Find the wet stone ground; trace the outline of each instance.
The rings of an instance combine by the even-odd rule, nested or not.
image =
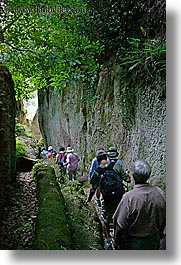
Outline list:
[[[31,172],[22,172],[17,174],[17,180],[20,188],[12,191],[13,193],[12,202],[10,206],[5,209],[5,219],[2,225],[2,231],[3,231],[1,243],[1,249],[8,250],[26,250],[30,249],[33,241],[35,228],[35,221],[37,214],[38,210],[36,194],[36,183],[33,181]]]

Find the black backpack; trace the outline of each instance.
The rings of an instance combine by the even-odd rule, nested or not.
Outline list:
[[[100,188],[100,192],[101,192],[104,199],[104,200],[109,201],[114,201],[120,199],[125,191],[123,185],[121,177],[119,176],[113,168],[116,162],[112,162],[105,168],[99,168],[98,171],[100,176],[100,180],[99,184]]]

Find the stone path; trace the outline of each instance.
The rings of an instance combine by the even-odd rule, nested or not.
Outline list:
[[[5,219],[2,225],[2,230],[3,232],[1,242],[1,249],[8,250],[24,250],[31,249],[31,246],[34,235],[35,227],[35,221],[37,214],[38,209],[37,205],[36,192],[36,184],[33,180],[30,172],[20,172],[17,176],[18,183],[20,187],[20,191],[18,190],[13,190],[12,205],[5,209]]]

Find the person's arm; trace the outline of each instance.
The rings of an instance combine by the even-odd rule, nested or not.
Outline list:
[[[114,244],[116,249],[121,249],[125,238],[129,223],[129,200],[127,195],[125,194],[124,194],[113,216],[113,220],[114,236]]]
[[[99,180],[99,175],[97,171],[95,169],[90,183],[92,184],[92,187],[90,188],[89,195],[87,201],[88,202],[90,202],[92,200],[92,196],[93,197],[98,186]]]
[[[129,183],[131,182],[131,175],[130,177],[129,172],[128,170],[124,170],[124,167],[121,160],[118,160],[115,164],[113,168],[120,176],[122,179],[123,180]]]
[[[117,251],[118,250],[122,248],[121,245],[123,244],[124,234],[123,230],[120,230],[122,229],[118,226],[117,222],[115,225],[114,223],[114,241],[113,245],[114,243],[114,247]]]
[[[67,166],[69,163],[70,165],[70,155],[67,155],[66,162],[62,165]]]
[[[92,161],[88,176],[88,180],[90,181],[93,175],[94,171],[98,166],[98,163],[96,158],[95,157]]]

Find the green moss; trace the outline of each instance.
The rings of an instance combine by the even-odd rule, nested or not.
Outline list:
[[[87,206],[85,202],[86,198],[84,194],[84,190],[89,184],[87,180],[69,182],[68,185],[59,184],[56,180],[57,179],[55,175],[56,165],[52,165],[36,164],[32,170],[34,179],[37,181],[37,194],[39,205],[39,209],[36,224],[36,231],[33,249],[40,250],[46,249],[55,250],[65,250],[63,249],[72,250],[80,250],[103,249],[102,244],[102,228],[93,203]]]
[[[128,83],[125,79],[123,85],[122,83],[122,88],[120,92],[119,102],[121,110],[121,114],[122,122],[126,128],[129,128],[135,124],[136,110],[136,103],[135,88],[133,84],[124,85]]]
[[[88,134],[91,135],[92,135],[92,128],[90,127],[88,127]]]
[[[91,203],[87,206],[85,203],[85,196],[81,194],[77,191],[78,186],[76,182],[75,182],[71,185],[76,187],[74,189],[69,187],[64,188],[62,191],[63,194],[67,204],[68,214],[68,219],[69,219],[71,223],[71,227],[72,235],[77,250],[98,250],[103,249],[102,246],[102,228],[95,209],[94,205]],[[70,191],[71,188],[71,193]]]
[[[74,249],[74,248],[66,214],[67,211],[65,201],[58,184],[56,180],[54,168],[50,165],[35,164],[32,171],[34,179],[36,179],[37,183],[37,194],[39,206],[38,216],[36,222],[36,229],[35,238],[34,242],[33,249],[40,250],[47,249],[51,250],[55,250]]]

